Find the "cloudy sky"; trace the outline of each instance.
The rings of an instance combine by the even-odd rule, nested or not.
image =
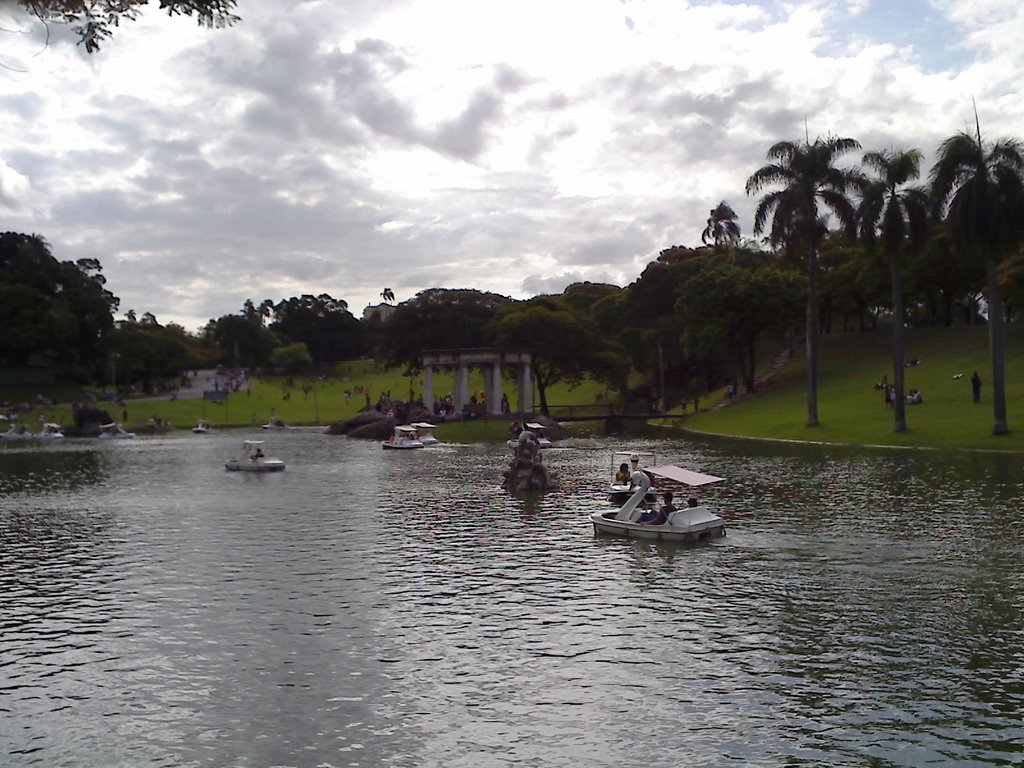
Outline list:
[[[239,0],[240,24],[227,30],[200,29],[193,20],[152,13],[120,28],[99,54],[87,55],[65,28],[44,26],[0,3],[0,229],[43,235],[58,259],[98,258],[120,306],[195,330],[209,319],[240,310],[244,302],[325,293],[346,301],[357,316],[389,286],[400,302],[429,287],[482,289],[523,299],[583,280],[628,284],[666,246],[698,244],[710,209],[724,198],[738,211],[744,236],[751,236],[753,205],[743,186],[773,142],[832,134],[854,137],[866,148],[919,147],[930,163],[941,140],[973,125],[975,100],[984,137],[1024,136],[1024,6],[1017,0],[822,0],[815,2],[640,0]]]

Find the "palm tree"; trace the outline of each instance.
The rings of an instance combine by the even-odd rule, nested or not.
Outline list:
[[[960,132],[946,140],[938,148],[938,158],[931,172],[932,196],[938,212],[945,211],[945,220],[953,242],[969,254],[985,260],[988,289],[987,307],[993,388],[994,435],[1008,434],[1005,395],[1005,338],[1003,309],[1000,297],[997,271],[999,262],[1020,243],[1024,232],[1024,149],[1017,139],[1001,139],[991,143],[983,143],[976,115],[976,135]]]
[[[715,208],[710,211],[706,227],[701,237],[702,241],[705,245],[713,242],[716,247],[733,246],[739,241],[741,232],[736,212],[723,200]]]
[[[874,177],[867,181],[863,189],[859,212],[861,236],[870,247],[876,244],[877,236],[881,235],[881,248],[889,263],[891,276],[891,297],[893,317],[893,367],[895,432],[899,433],[907,431],[904,394],[905,322],[902,282],[903,255],[907,248],[916,251],[924,246],[928,235],[928,197],[924,189],[905,186],[920,176],[921,153],[918,149],[871,152],[864,155],[863,164],[875,172]]]
[[[385,302],[390,303],[394,301],[395,297],[393,292],[390,287],[386,287],[380,294],[382,298]]]
[[[817,286],[818,269],[817,258],[819,244],[827,231],[825,218],[819,215],[819,205],[831,212],[852,235],[856,230],[856,215],[849,194],[861,185],[860,171],[835,167],[835,160],[846,152],[861,148],[854,139],[828,136],[811,142],[780,142],[768,149],[767,158],[771,162],[754,173],[746,182],[746,194],[754,194],[766,188],[774,188],[760,200],[755,212],[754,232],[761,234],[771,220],[770,238],[773,243],[794,250],[802,256],[807,272],[808,285],[806,318],[808,427],[816,427],[819,423],[817,408],[818,354],[819,328]]]

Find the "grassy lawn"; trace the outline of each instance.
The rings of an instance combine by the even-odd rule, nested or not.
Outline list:
[[[993,414],[987,331],[986,327],[908,330],[907,357],[921,359],[920,365],[906,369],[905,389],[917,388],[922,392],[924,403],[905,407],[908,431],[897,435],[893,430],[893,412],[884,408],[883,394],[873,386],[885,373],[891,377],[891,335],[887,329],[875,332],[828,335],[822,338],[818,407],[820,427],[806,428],[805,359],[801,348],[773,385],[724,408],[695,415],[685,425],[696,430],[729,435],[853,444],[1024,451],[1024,328],[1010,325],[1008,329],[1006,395],[1010,435],[992,436]],[[981,404],[972,403],[970,376],[976,369],[983,380]],[[714,400],[701,404],[710,407]]]
[[[1024,451],[1024,328],[1012,324],[1008,328],[1007,375],[1007,409],[1011,434],[994,438],[991,433],[993,418],[987,331],[985,327],[909,330],[907,356],[921,359],[921,364],[906,370],[906,388],[920,389],[924,403],[906,407],[908,432],[895,434],[892,411],[884,409],[883,394],[873,386],[891,370],[889,330],[823,336],[819,393],[819,428],[806,428],[805,364],[802,347],[771,385],[724,408],[706,411],[666,425],[725,435],[852,444]],[[262,425],[273,413],[290,425],[326,425],[350,418],[385,391],[404,401],[412,388],[417,396],[422,392],[422,377],[404,377],[399,370],[379,370],[371,360],[339,364],[325,381],[299,377],[288,387],[283,376],[253,379],[249,388],[232,394],[223,405],[188,397],[173,402],[167,397],[126,400],[127,420],[123,420],[121,406],[105,405],[113,418],[137,428],[156,416],[176,428],[190,428],[202,417],[217,427]],[[505,420],[481,421],[445,425],[438,433],[442,439],[456,441],[505,439]],[[82,390],[66,389],[42,394],[59,399],[59,406],[38,408],[22,418],[34,430],[40,416],[63,425],[71,425],[71,402],[82,399]],[[603,388],[599,383],[587,381],[575,388],[557,384],[547,396],[551,405],[595,403]],[[453,373],[437,373],[433,380],[438,397],[454,389]],[[970,376],[977,369],[984,383],[981,404],[972,404]],[[29,403],[37,393],[4,391],[1,399]],[[723,398],[722,391],[702,397],[701,407],[708,410]],[[485,389],[480,371],[471,374],[470,390]],[[513,385],[508,381],[506,391],[515,402]]]
[[[287,377],[253,378],[246,389],[233,393],[221,404],[195,397],[172,400],[166,395],[150,398],[137,397],[126,399],[123,406],[101,401],[98,406],[108,411],[112,418],[131,428],[143,425],[151,418],[164,420],[175,428],[192,428],[200,418],[207,419],[216,427],[241,427],[265,424],[273,414],[289,425],[327,425],[351,418],[369,403],[373,406],[384,391],[399,400],[408,400],[411,388],[418,398],[423,388],[422,377],[409,378],[397,370],[381,370],[371,361],[354,361],[336,365],[333,374],[321,380],[296,376],[291,386],[286,385]],[[40,406],[20,419],[33,430],[37,429],[38,417],[64,425],[73,424],[72,403],[84,399],[83,389],[63,387],[44,390],[41,394],[59,400],[56,407]],[[554,386],[547,396],[551,404],[591,404],[604,387],[596,382],[587,381],[574,389],[564,384]],[[493,430],[503,438],[508,425],[503,419],[488,424],[468,422],[462,426],[448,428],[453,434],[446,438],[472,440]],[[434,375],[434,393],[439,397],[454,390],[454,373],[439,372]],[[16,402],[34,402],[37,389],[27,390],[8,389],[0,394],[0,399]],[[470,391],[484,391],[484,378],[478,370],[470,375]],[[510,379],[504,385],[511,401],[515,404],[514,385]]]

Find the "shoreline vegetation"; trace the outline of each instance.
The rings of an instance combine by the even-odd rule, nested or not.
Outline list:
[[[983,326],[907,330],[908,359],[920,361],[906,369],[906,388],[920,390],[924,402],[906,407],[907,432],[895,433],[892,409],[885,406],[883,391],[875,387],[884,375],[892,381],[890,335],[888,328],[829,334],[822,337],[819,392],[820,425],[806,427],[804,349],[798,345],[791,358],[762,388],[728,398],[724,389],[702,395],[699,413],[693,414],[692,401],[684,419],[653,419],[650,423],[684,434],[833,445],[1024,452],[1024,351],[1024,329],[1012,323],[1008,328],[1006,386],[1010,434],[994,436],[987,329]],[[191,429],[201,418],[210,421],[214,428],[258,428],[274,416],[290,426],[321,426],[326,429],[352,418],[386,392],[399,401],[422,392],[422,379],[378,368],[370,360],[336,365],[332,375],[319,379],[298,376],[253,378],[221,403],[202,399],[203,381],[173,401],[168,395],[126,399],[122,405],[102,401],[96,404],[129,429],[145,433],[152,419],[165,423],[171,429]],[[507,417],[439,423],[438,437],[451,443],[507,439]],[[608,397],[602,384],[587,380],[573,389],[564,384],[554,387],[548,398],[553,405],[596,403]],[[39,419],[72,425],[72,392],[63,392],[56,406],[43,405],[21,415],[19,422],[34,430]],[[973,403],[970,379],[976,370],[983,381],[981,403]],[[435,392],[445,393],[455,385],[450,374],[435,376]],[[759,368],[767,370],[779,350],[764,351]],[[482,377],[476,371],[469,388],[483,389]],[[669,413],[681,414],[678,406]]]
[[[883,390],[875,387],[884,375],[893,381],[889,328],[822,336],[819,393],[820,425],[807,428],[805,416],[805,359],[802,348],[795,350],[794,356],[768,385],[752,394],[742,395],[728,407],[713,408],[689,418],[683,426],[689,431],[724,436],[865,447],[956,449],[1024,452],[1024,348],[1024,329],[1010,324],[1008,328],[1006,388],[1010,433],[994,436],[987,328],[983,326],[907,330],[907,358],[919,363],[905,368],[906,388],[921,391],[922,403],[906,406],[907,432],[895,433],[893,409],[886,407]],[[974,404],[970,379],[976,370],[983,381],[980,402]]]

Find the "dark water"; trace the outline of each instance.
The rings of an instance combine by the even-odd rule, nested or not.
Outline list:
[[[0,765],[23,766],[398,766],[406,767],[786,765],[1024,765],[1024,460],[1017,455],[881,452],[743,444],[576,439],[545,453],[560,489],[533,499],[512,499],[499,489],[508,449],[477,444],[388,453],[373,444],[299,430],[267,437],[267,452],[289,461],[287,472],[262,476],[225,473],[222,463],[240,443],[241,433],[0,448]],[[585,515],[602,507],[611,451],[626,447],[657,451],[660,457],[728,477],[728,482],[703,494],[729,521],[726,539],[696,547],[595,538]]]

